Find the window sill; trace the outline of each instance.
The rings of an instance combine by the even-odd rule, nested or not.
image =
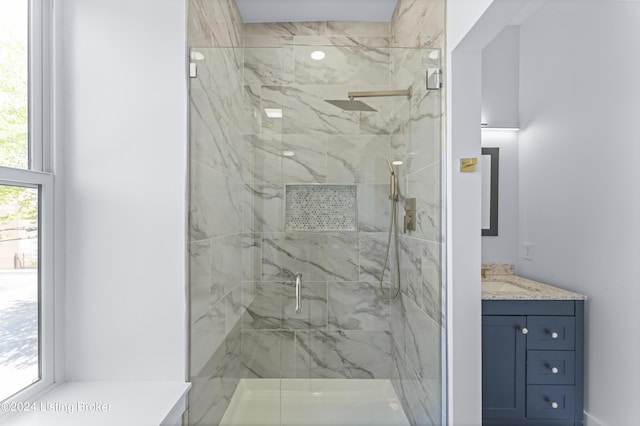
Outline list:
[[[191,384],[182,382],[69,382],[60,385],[27,406],[16,406],[19,412],[4,424],[19,426],[44,425],[63,425],[67,426],[91,424],[93,426],[106,425],[180,425],[182,415],[187,405],[187,394]],[[8,411],[3,409],[5,415]]]

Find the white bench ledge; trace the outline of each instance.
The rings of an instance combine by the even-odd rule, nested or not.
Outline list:
[[[66,382],[37,400],[30,403],[29,407],[22,406],[19,414],[2,422],[3,424],[19,426],[53,426],[62,425],[67,426],[82,425],[103,426],[122,425],[141,426],[180,425],[182,414],[186,408],[188,391],[191,385],[184,382]]]

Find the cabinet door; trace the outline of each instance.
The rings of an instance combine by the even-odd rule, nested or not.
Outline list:
[[[483,418],[492,419],[509,418],[513,419],[524,418],[525,414],[525,361],[526,341],[522,329],[526,327],[526,316],[482,316],[482,323]]]

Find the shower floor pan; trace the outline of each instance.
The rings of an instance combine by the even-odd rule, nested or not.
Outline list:
[[[220,426],[278,426],[282,425],[295,426],[363,426],[406,426],[410,424],[397,397],[390,380],[326,379],[241,379],[221,422]]]

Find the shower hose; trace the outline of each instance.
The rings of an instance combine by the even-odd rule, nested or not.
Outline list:
[[[391,300],[397,297],[400,292],[401,285],[400,284],[400,275],[399,252],[398,243],[397,220],[397,214],[396,212],[397,208],[398,196],[396,195],[391,197],[391,217],[385,258],[380,280],[380,288],[383,298]],[[384,276],[388,261],[391,244],[391,238],[393,232],[394,240],[396,263],[396,280],[397,282],[395,290],[391,295],[386,292],[383,286]]]

